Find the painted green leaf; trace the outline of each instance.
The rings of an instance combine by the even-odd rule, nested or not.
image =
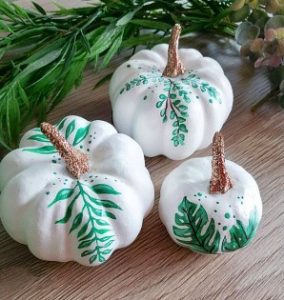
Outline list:
[[[254,211],[254,213],[250,216],[249,220],[249,224],[246,228],[240,220],[236,220],[236,225],[232,226],[229,231],[230,233],[230,242],[228,242],[226,236],[224,239],[222,243],[222,251],[227,252],[233,251],[237,249],[242,248],[248,245],[255,235],[257,230],[257,224],[258,226],[256,211]]]
[[[95,198],[96,194],[114,195],[121,194],[111,186],[106,184],[98,184],[93,186],[77,181],[77,182],[74,188],[65,188],[60,190],[48,207],[58,204],[61,200],[70,201],[63,218],[56,221],[55,224],[65,224],[69,222],[74,214],[76,215],[73,219],[70,227],[69,234],[76,232],[78,243],[78,249],[84,249],[80,256],[89,256],[89,263],[97,261],[102,262],[106,260],[108,254],[110,254],[113,250],[111,246],[114,242],[114,233],[109,219],[117,219],[113,210],[121,209],[116,203],[108,199],[103,199]],[[76,208],[80,207],[79,211],[75,210],[73,214],[73,208],[76,202],[77,203]],[[108,209],[112,209],[111,213]]]
[[[81,211],[74,219],[70,230],[69,233],[70,233],[74,230],[78,228],[82,222],[83,217],[83,213]]]
[[[69,188],[64,188],[66,189],[63,189],[59,191],[54,199],[48,206],[49,207],[53,205],[55,203],[62,200],[65,200],[71,197],[73,193],[73,189]]]
[[[66,118],[62,119],[64,120],[61,120],[57,126],[57,128],[59,131],[62,130],[63,126],[64,127],[66,120]]]
[[[90,127],[90,125],[87,126],[83,128],[79,128],[76,133],[75,136],[73,143],[73,146],[76,146],[77,145],[85,139],[89,131]]]
[[[57,153],[57,151],[55,147],[53,146],[41,146],[43,147],[24,148],[23,151],[26,152],[31,152],[39,154],[52,154]]]
[[[97,260],[97,255],[94,255],[89,258],[89,263],[91,264],[95,261]]]
[[[220,241],[220,234],[218,230],[216,230],[215,223],[213,219],[209,220],[206,212],[202,205],[198,205],[188,200],[185,196],[182,201],[178,207],[178,211],[175,215],[175,224],[173,227],[173,232],[176,238],[177,242],[185,247],[187,247],[196,252],[209,253],[214,253],[218,252]]]
[[[98,184],[93,186],[92,185],[92,190],[97,194],[109,194],[117,195],[121,194],[112,187],[106,184]]]
[[[77,234],[77,238],[79,238],[85,234],[88,228],[88,224],[90,224],[88,222],[84,224],[78,232]]]
[[[72,120],[68,125],[66,129],[65,138],[68,139],[71,134],[72,134],[75,129],[75,120]]]
[[[94,250],[86,250],[81,253],[81,257],[88,256],[91,254],[92,254],[97,251],[95,250],[97,249],[92,249]]]
[[[67,208],[65,215],[62,219],[56,221],[55,224],[64,224],[68,223],[68,222],[72,215],[72,207],[73,205],[69,205]],[[74,202],[70,203],[72,204]]]
[[[92,198],[94,199],[90,200],[99,206],[102,206],[108,208],[114,208],[122,210],[121,209],[119,205],[118,205],[114,202],[110,200],[106,200],[96,199]]]
[[[42,142],[49,142],[49,139],[43,134],[36,134],[31,136],[27,139],[29,140],[32,140]]]

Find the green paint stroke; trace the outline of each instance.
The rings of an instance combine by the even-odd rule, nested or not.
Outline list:
[[[216,226],[213,218],[209,219],[207,212],[202,205],[195,204],[184,197],[179,206],[176,214],[175,215],[175,224],[173,227],[173,231],[176,241],[181,245],[190,249],[195,252],[208,253],[217,253],[218,251],[227,252],[233,251],[246,246],[253,238],[257,230],[258,220],[256,214],[256,210],[250,217],[248,226],[246,228],[240,220],[236,220],[236,225],[234,225],[229,229],[230,239],[230,243],[225,236],[221,242],[221,235]],[[223,231],[227,230],[227,226],[223,226]]]
[[[175,147],[179,146],[184,144],[187,133],[188,135],[187,120],[189,117],[188,108],[188,104],[192,102],[191,95],[191,90],[198,90],[207,95],[207,99],[208,103],[212,103],[216,102],[222,104],[216,88],[212,86],[207,82],[203,80],[192,71],[188,72],[186,77],[181,78],[177,80],[162,76],[156,69],[154,69],[149,73],[142,74],[126,83],[120,91],[120,95],[142,85],[156,85],[158,84],[163,85],[163,92],[158,97],[156,104],[156,108],[160,110],[160,116],[163,123],[170,121],[173,128],[171,141],[172,141]],[[148,99],[147,95],[143,95],[143,100]]]
[[[85,127],[82,127],[76,128],[76,122],[75,120],[71,120],[67,125],[65,130],[63,130],[63,128],[66,122],[66,119],[63,119],[63,120],[54,126],[63,134],[65,138],[72,146],[76,146],[82,143],[86,138],[89,132],[90,126],[90,124]],[[39,147],[23,148],[24,153],[25,152],[30,152],[38,154],[52,154],[57,153],[57,151],[48,138],[42,133],[38,133],[39,129],[37,128],[33,131],[38,132],[35,134],[31,136],[27,139],[36,141],[41,144],[42,142],[42,146]],[[73,138],[71,135],[74,133]]]
[[[97,195],[119,195],[120,193],[110,186],[106,184],[98,184],[91,186],[87,184],[77,181],[74,188],[65,188],[60,190],[48,206],[51,207],[62,201],[69,201],[64,215],[61,219],[56,220],[55,224],[70,224],[69,234],[76,234],[78,244],[77,248],[81,251],[81,257],[89,256],[88,257],[90,265],[96,261],[100,263],[105,262],[108,256],[113,250],[113,244],[115,241],[115,234],[111,226],[110,220],[117,220],[113,210],[121,210],[120,206],[108,199],[100,199]],[[79,212],[73,209],[76,202],[80,202],[81,205],[76,205],[82,208]]]

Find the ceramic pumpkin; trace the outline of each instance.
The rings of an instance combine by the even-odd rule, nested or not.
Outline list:
[[[181,29],[178,24],[173,28],[170,45],[160,44],[149,50],[143,50],[137,53],[115,71],[110,83],[110,96],[113,112],[113,120],[117,130],[134,138],[141,146],[145,155],[151,157],[162,154],[172,159],[183,159],[189,156],[196,150],[207,147],[211,143],[214,133],[220,130],[227,118],[232,108],[233,98],[232,88],[221,67],[218,62],[211,58],[202,56],[200,52],[194,49],[178,49],[178,41]]]
[[[56,127],[44,122],[41,127],[42,131],[38,128],[28,131],[23,137],[20,144],[20,148],[9,153],[0,164],[0,186],[1,190],[0,207],[0,214],[3,225],[12,238],[20,243],[28,245],[31,252],[40,259],[54,261],[76,261],[81,264],[89,266],[99,265],[107,260],[115,249],[125,247],[132,243],[140,231],[144,216],[148,214],[153,204],[154,194],[153,185],[145,165],[143,153],[139,145],[126,135],[117,133],[113,126],[106,122],[100,121],[89,122],[82,118],[74,116],[65,117]]]
[[[218,133],[214,136],[212,167],[211,166],[211,157],[205,157],[189,159],[183,163],[169,174],[162,184],[159,208],[160,217],[171,237],[176,243],[195,252],[206,253],[218,253],[234,251],[243,247],[249,244],[255,235],[262,215],[262,204],[259,191],[257,184],[252,176],[240,166],[230,161],[224,159],[224,144],[222,135]]]

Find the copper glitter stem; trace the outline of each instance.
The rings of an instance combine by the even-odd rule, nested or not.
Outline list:
[[[73,149],[63,136],[57,129],[57,128],[48,123],[41,123],[41,129],[42,133],[46,135],[50,140],[50,142],[54,145],[65,162],[68,170],[72,175],[78,179],[81,175],[89,171],[88,159],[87,155],[76,149]]]
[[[172,30],[171,37],[169,44],[168,53],[168,59],[166,67],[163,72],[162,76],[172,77],[176,77],[176,76],[184,74],[185,70],[185,69],[180,59],[178,51],[179,39],[181,31],[181,26],[177,23],[173,28]]]
[[[216,193],[226,193],[231,187],[232,189],[232,183],[230,178],[227,172],[225,164],[224,145],[224,138],[222,134],[218,132],[216,132],[213,139],[212,152],[212,175],[210,183],[210,192],[211,194]]]

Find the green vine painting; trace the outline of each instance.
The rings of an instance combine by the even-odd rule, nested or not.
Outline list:
[[[74,188],[65,188],[60,190],[49,205],[50,208],[62,201],[68,201],[68,205],[64,216],[55,222],[55,224],[70,224],[69,234],[76,234],[78,244],[78,248],[81,252],[81,257],[88,257],[90,265],[96,261],[100,263],[104,262],[113,250],[112,246],[115,241],[115,235],[109,220],[115,220],[116,218],[113,210],[121,210],[120,206],[108,199],[102,199],[97,195],[119,195],[119,192],[109,185],[105,184],[88,185],[77,180]],[[74,209],[75,204],[78,200],[80,203],[81,210]],[[77,203],[76,207],[79,207]]]
[[[190,71],[181,78],[175,80],[171,78],[161,76],[161,74],[154,68],[151,73],[144,75],[142,74],[126,83],[120,91],[120,94],[127,92],[134,88],[144,85],[154,86],[163,85],[163,92],[159,94],[156,103],[156,108],[160,110],[160,116],[163,123],[170,121],[173,127],[171,140],[174,146],[176,147],[184,144],[186,136],[189,130],[187,126],[187,118],[189,118],[188,104],[193,101],[192,90],[198,90],[203,94],[207,94],[207,100],[210,104],[216,102],[221,104],[221,100],[219,96],[216,88],[200,78],[199,76],[192,71]],[[142,100],[147,100],[149,95],[145,94]],[[195,96],[195,99],[199,99],[199,96]]]
[[[225,236],[222,240],[221,235],[217,228],[213,218],[209,219],[207,212],[202,205],[198,205],[190,201],[185,196],[178,207],[178,211],[175,215],[175,224],[173,227],[173,232],[177,242],[183,246],[191,249],[192,251],[204,253],[208,253],[227,252],[236,250],[245,246],[251,241],[255,234],[257,228],[256,215],[255,213],[250,217],[248,226],[246,228],[240,220],[236,220],[236,225],[232,226],[229,231],[230,237],[230,243]]]
[[[84,141],[88,134],[89,133],[90,125],[84,126],[86,127],[81,127],[77,128],[77,125],[75,120],[71,120],[68,124],[66,124],[66,118],[57,124],[56,123],[56,128],[63,134],[66,140],[74,147],[79,145]],[[39,154],[53,154],[57,153],[57,151],[55,147],[46,136],[42,133],[41,132],[40,128],[35,128],[37,129],[32,130],[38,132],[33,135],[32,135],[27,139],[43,143],[43,146],[39,147],[25,148],[23,148],[23,151],[31,152]],[[62,133],[62,130],[65,125],[67,125],[65,130]],[[73,134],[74,132],[74,136],[72,140],[71,139],[71,134]],[[79,147],[82,148],[82,146]]]

